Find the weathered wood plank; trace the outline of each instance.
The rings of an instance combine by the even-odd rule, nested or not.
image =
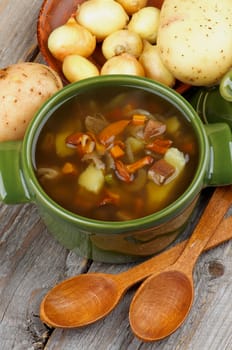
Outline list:
[[[88,261],[73,254],[59,245],[47,231],[38,214],[36,207],[32,204],[14,206],[0,205],[0,336],[1,342],[0,348],[6,350],[53,350],[57,349],[66,350],[87,350],[91,349],[112,350],[209,350],[225,350],[232,349],[232,337],[231,333],[232,315],[232,303],[231,299],[232,291],[232,241],[201,256],[195,270],[196,296],[194,306],[185,324],[175,333],[163,341],[149,344],[143,343],[134,337],[130,329],[128,321],[128,313],[130,301],[136,288],[129,291],[118,306],[108,317],[91,326],[75,330],[51,330],[44,326],[39,318],[39,305],[45,293],[57,283],[67,277],[87,271],[89,267]],[[34,59],[39,62],[44,62],[37,49],[36,34],[37,17],[43,0],[33,0],[29,2],[25,0],[0,0],[0,68],[16,62]],[[126,269],[130,265],[110,265],[98,263],[92,263],[89,271],[102,271],[116,273]],[[187,236],[197,221],[200,212],[197,212],[188,231],[184,234]],[[208,191],[206,196],[200,206],[202,208],[208,199]]]
[[[0,330],[1,344],[4,350],[14,348],[14,344],[31,346],[33,342],[31,338],[32,333],[27,331],[33,315],[28,314],[32,300],[34,303],[41,292],[46,286],[48,276],[54,278],[54,282],[59,278],[59,274],[64,269],[65,253],[61,259],[63,249],[57,245],[51,240],[49,245],[49,238],[44,227],[34,209],[29,206],[19,206],[11,208],[1,206],[1,217],[0,264],[1,268],[0,277],[1,301],[0,306]],[[60,271],[55,270],[50,266],[45,263],[54,251],[59,260]],[[42,248],[46,245],[46,249]]]
[[[36,47],[37,42],[36,33],[37,19],[42,2],[42,0],[34,0],[30,1],[24,0],[20,1],[2,0],[0,2],[0,19],[1,17],[0,26],[0,64],[2,68],[10,64],[27,60],[31,53]]]
[[[40,218],[34,205],[26,205],[8,206],[0,203],[0,324],[0,333],[1,343],[0,348],[6,350],[15,349],[19,350],[32,349],[42,349],[47,336],[47,329],[41,322],[39,318],[39,307],[42,297],[51,286],[69,275],[75,263],[75,272],[79,273],[85,270],[86,260],[76,257],[70,260],[68,251],[62,247],[50,236]],[[43,62],[38,52],[36,33],[37,17],[43,0],[29,1],[16,1],[0,0],[0,64],[1,68],[20,61],[31,60],[35,57],[37,62]]]
[[[43,296],[52,285],[65,278],[75,269],[75,273],[82,273],[85,269],[85,260],[77,257],[72,257],[70,262],[70,256],[69,252],[58,244],[48,232],[40,218],[34,205],[6,206],[1,204],[0,209],[0,291],[1,298],[0,307],[0,336],[2,349],[23,349],[31,348],[36,343],[40,343],[46,328],[39,319],[39,306]]]

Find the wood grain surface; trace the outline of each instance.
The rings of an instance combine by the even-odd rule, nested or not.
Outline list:
[[[135,338],[130,329],[128,319],[128,312],[130,301],[136,289],[132,288],[113,312],[103,320],[85,328],[72,330],[50,329],[41,322],[39,316],[39,305],[46,292],[58,282],[68,277],[76,274],[97,271],[116,273],[127,269],[129,265],[119,265],[95,263],[79,257],[59,245],[48,232],[40,218],[35,204],[17,205],[10,205],[0,204],[0,350],[9,350],[129,350],[232,350],[232,241],[226,243],[203,254],[198,261],[194,274],[196,293],[194,305],[187,320],[179,330],[169,337],[159,342],[153,343],[144,343]],[[31,61],[44,62],[38,50],[36,33],[37,19],[43,0],[0,0],[0,68],[21,61]],[[187,230],[181,239],[189,236],[212,192],[211,188],[202,192],[198,207]]]

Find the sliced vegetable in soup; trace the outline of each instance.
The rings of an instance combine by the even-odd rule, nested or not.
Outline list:
[[[35,157],[36,175],[41,185],[49,196],[64,208],[77,214],[94,219],[112,221],[130,220],[146,216],[162,209],[174,201],[187,189],[194,175],[198,160],[198,144],[190,122],[175,108],[168,102],[148,91],[127,87],[121,88],[113,87],[110,89],[89,91],[70,99],[54,111],[52,115],[45,124],[38,138]]]

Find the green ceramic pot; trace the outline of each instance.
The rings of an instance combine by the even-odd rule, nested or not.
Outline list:
[[[36,114],[29,126],[23,141],[0,143],[0,198],[4,203],[13,204],[27,202],[34,202],[38,206],[41,216],[49,230],[59,242],[67,248],[73,250],[79,255],[99,261],[118,263],[133,261],[152,255],[164,249],[183,231],[194,208],[201,190],[207,186],[232,184],[232,157],[230,149],[231,141],[231,131],[227,124],[220,123],[204,126],[202,122],[191,105],[180,95],[171,89],[148,79],[130,76],[119,76],[115,75],[87,79],[67,86],[49,99]],[[198,165],[192,181],[187,190],[174,202],[163,210],[140,219],[117,222],[91,220],[74,214],[62,208],[47,196],[38,182],[33,169],[33,161],[36,142],[42,125],[49,116],[53,110],[69,99],[90,88],[96,88],[100,90],[102,86],[129,86],[147,90],[163,98],[173,104],[190,122],[196,134],[200,151]]]

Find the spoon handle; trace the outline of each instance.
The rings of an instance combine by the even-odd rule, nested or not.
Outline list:
[[[203,250],[207,243],[213,235],[217,227],[223,219],[225,215],[230,207],[232,202],[232,186],[226,187],[218,187],[214,192],[203,214],[200,219],[183,252],[176,262],[175,264],[175,268],[187,272],[191,273],[194,266],[196,261]]]
[[[150,275],[157,272],[162,270],[175,263],[175,262],[184,250],[188,241],[189,240],[185,240],[171,248],[149,259],[144,262],[137,265],[130,269],[115,276],[120,278],[120,283],[126,285],[123,287],[127,289],[136,283],[141,281]],[[204,250],[208,250],[213,248],[222,243],[231,239],[232,237],[232,216],[228,216],[227,219],[225,216],[222,220],[218,225],[214,222],[215,232],[213,236],[209,240],[204,249]],[[231,187],[226,190],[232,194],[232,189]],[[218,208],[212,208],[215,210]]]

